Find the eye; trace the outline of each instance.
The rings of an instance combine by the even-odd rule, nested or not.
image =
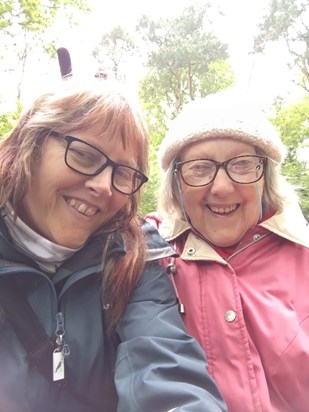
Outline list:
[[[118,166],[115,171],[115,177],[124,181],[132,181],[135,176],[135,172],[134,170],[124,166]]]
[[[187,175],[202,176],[200,175],[204,176],[213,173],[214,168],[214,164],[210,161],[204,160],[198,160],[196,161],[188,162],[183,165],[183,173]]]
[[[93,150],[85,148],[79,147],[76,145],[71,145],[68,152],[71,159],[80,164],[88,164],[92,165],[101,162],[101,158],[100,154]]]
[[[256,159],[252,158],[241,158],[237,159],[233,159],[233,160],[229,165],[230,170],[235,173],[247,173],[252,171],[256,169],[257,163]]]

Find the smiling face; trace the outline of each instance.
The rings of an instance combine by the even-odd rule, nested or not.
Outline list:
[[[22,206],[18,212],[20,218],[34,230],[54,243],[71,248],[77,248],[83,245],[93,233],[109,220],[130,201],[130,197],[117,191],[113,188],[111,180],[112,174],[112,168],[108,167],[96,176],[84,176],[72,170],[66,166],[64,159],[66,144],[65,140],[51,136],[44,141],[40,160],[36,166],[27,192],[22,202]],[[124,149],[119,141],[116,145],[114,140],[107,137],[100,137],[93,131],[89,130],[86,132],[74,133],[75,136],[93,145],[110,157],[113,161],[131,166],[136,167],[134,153]]]
[[[256,225],[259,219],[259,204],[258,191],[262,196],[264,184],[263,178],[256,183],[248,184],[239,184],[232,181],[227,175],[224,169],[220,168],[214,181],[208,185],[200,187],[192,187],[185,184],[180,177],[180,182],[185,209],[190,219],[192,225],[205,237],[212,243],[218,246],[225,247],[234,245],[242,239],[245,234],[252,226]],[[220,139],[203,141],[190,145],[182,151],[179,158],[180,161],[185,161],[204,158],[222,162],[226,161],[237,156],[246,155],[256,155],[256,150],[252,145],[230,139]]]

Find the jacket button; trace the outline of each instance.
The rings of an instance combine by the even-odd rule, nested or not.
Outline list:
[[[253,239],[255,241],[257,241],[262,237],[258,234],[254,234]]]
[[[188,255],[194,255],[195,253],[195,248],[191,247],[190,247],[187,252]]]
[[[177,271],[176,266],[175,264],[171,263],[169,263],[166,268],[168,274],[176,274]]]
[[[234,321],[236,317],[236,313],[232,310],[228,310],[225,314],[225,320],[229,323],[233,322]]]

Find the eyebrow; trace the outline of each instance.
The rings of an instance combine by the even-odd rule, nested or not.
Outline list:
[[[195,160],[215,160],[214,158],[215,156],[214,155],[206,154],[206,152],[198,152],[200,153],[192,154],[191,154],[187,160],[180,160],[178,157],[178,161],[182,161]],[[243,156],[253,156],[260,155],[255,151],[254,153],[250,153],[246,151],[243,151],[237,154],[234,153],[234,154],[229,155],[227,160],[232,159],[236,157]]]

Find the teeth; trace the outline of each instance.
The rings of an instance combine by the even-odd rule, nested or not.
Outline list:
[[[210,210],[216,213],[225,214],[227,214],[235,210],[237,206],[238,205],[232,205],[234,206],[225,207],[221,207],[209,206]]]
[[[74,199],[68,199],[68,202],[70,206],[74,207],[76,205],[77,201]]]
[[[67,202],[68,204],[80,213],[85,215],[87,216],[91,216],[95,214],[97,210],[96,208],[87,206],[85,203],[82,203],[76,200],[76,199],[71,198],[69,199],[68,197]]]
[[[87,206],[84,204],[80,204],[77,208],[77,209],[80,213],[85,214],[86,210],[87,210]]]

